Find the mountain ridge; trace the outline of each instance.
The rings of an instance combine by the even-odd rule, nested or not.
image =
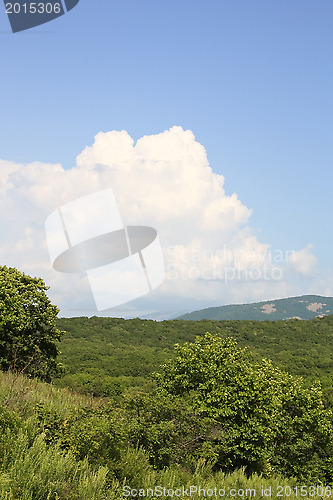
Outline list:
[[[233,304],[206,308],[181,315],[177,319],[191,320],[198,321],[203,319],[214,320],[257,320],[262,321],[269,320],[273,321],[282,320],[295,319],[306,320],[333,314],[333,297],[328,297],[317,295],[301,295],[303,296],[290,297],[257,302],[246,304]]]

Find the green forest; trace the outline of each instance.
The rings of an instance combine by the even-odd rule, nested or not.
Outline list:
[[[0,272],[0,500],[116,499],[141,497],[186,498],[220,497],[328,498],[333,496],[333,373],[332,352],[333,316],[301,321],[194,321],[172,320],[159,322],[137,319],[127,320],[116,318],[58,318],[58,308],[50,303],[43,281],[3,266]]]
[[[264,357],[273,361],[277,366],[293,375],[303,376],[308,383],[320,378],[326,400],[333,406],[333,315],[306,321],[294,320],[282,321],[218,321],[208,320],[194,321],[176,320],[156,321],[150,320],[92,317],[62,318],[57,320],[58,328],[66,332],[61,341],[59,359],[64,365],[64,375],[55,383],[98,396],[115,396],[128,387],[142,387],[150,384],[150,374],[158,369],[167,359],[175,357],[174,343],[194,342],[195,338],[209,332],[223,338],[230,337],[236,340],[240,347],[249,347],[254,361]]]

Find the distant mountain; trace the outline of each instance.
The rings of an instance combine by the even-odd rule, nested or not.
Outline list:
[[[192,320],[196,321],[204,319],[211,320],[260,320],[258,321],[270,320],[303,319],[311,319],[333,314],[333,297],[326,297],[315,295],[306,295],[302,296],[286,298],[266,301],[248,304],[234,305],[229,305],[207,308],[185,314],[176,319]]]

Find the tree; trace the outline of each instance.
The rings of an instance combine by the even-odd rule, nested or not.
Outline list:
[[[162,373],[156,375],[158,385],[173,394],[190,396],[193,409],[196,413],[212,418],[220,424],[225,433],[225,438],[220,448],[218,467],[225,470],[231,470],[245,466],[248,472],[277,473],[290,476],[326,481],[332,477],[332,413],[324,408],[320,385],[306,387],[301,377],[294,377],[273,366],[271,362],[264,359],[260,362],[254,363],[248,350],[237,348],[236,342],[230,338],[221,339],[218,335],[207,334],[202,337],[197,337],[195,343],[186,343],[182,346],[176,344],[177,358],[164,364]]]
[[[0,265],[0,368],[4,371],[10,370],[18,372],[23,372],[30,376],[38,377],[46,381],[50,381],[51,377],[59,371],[59,366],[55,359],[58,353],[56,342],[61,340],[62,332],[56,326],[56,319],[59,309],[51,303],[45,292],[48,288],[41,278],[33,278],[15,269]]]
[[[214,420],[195,413],[186,398],[173,395],[162,389],[156,389],[148,393],[133,388],[124,394],[124,408],[126,412],[127,426],[129,438],[132,445],[140,446],[149,454],[150,462],[153,466],[161,469],[174,463],[181,464],[194,470],[199,459],[215,464],[218,453],[218,444],[221,437],[221,430]]]

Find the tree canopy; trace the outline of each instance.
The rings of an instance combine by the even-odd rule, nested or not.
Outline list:
[[[275,472],[290,476],[305,477],[323,480],[328,480],[332,475],[332,413],[324,408],[320,383],[307,388],[301,377],[294,377],[273,366],[271,362],[265,359],[254,363],[247,349],[238,349],[235,340],[208,333],[203,337],[197,337],[195,343],[176,344],[177,357],[164,364],[162,373],[155,375],[159,386],[172,394],[189,396],[194,411],[202,416],[212,418],[220,424],[224,432],[224,438],[221,442],[219,455],[216,466],[228,470],[246,466],[249,472],[256,471],[266,473]]]
[[[30,376],[36,376],[44,380],[49,381],[52,375],[56,374],[59,368],[55,359],[58,353],[56,342],[60,340],[62,333],[56,326],[56,319],[59,309],[51,303],[46,294],[47,287],[41,278],[33,278],[13,268],[0,265],[0,367],[3,371],[10,370],[23,372]]]

